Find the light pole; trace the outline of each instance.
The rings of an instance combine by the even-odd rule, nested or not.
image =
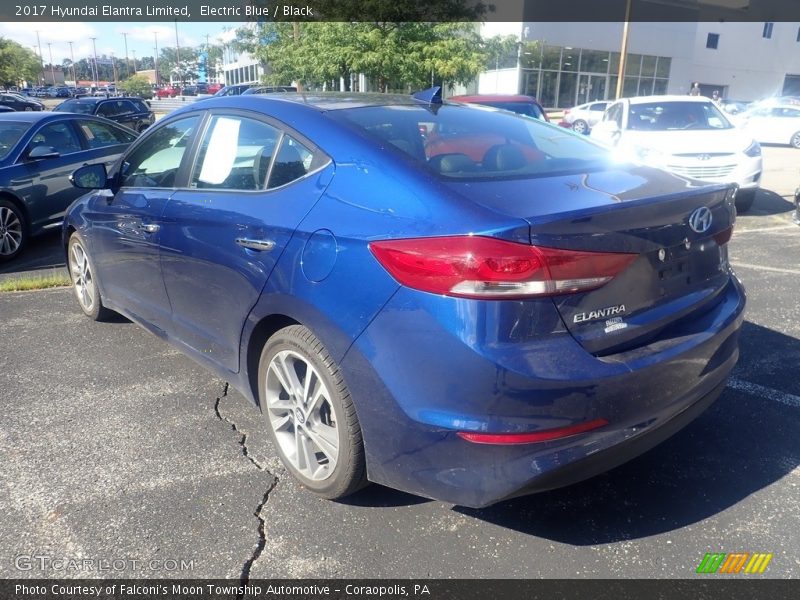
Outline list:
[[[43,85],[45,82],[45,73],[43,61],[43,55],[40,38],[39,34],[39,30],[36,30],[38,49],[39,47],[39,54],[41,70],[41,84]]]
[[[176,49],[176,65],[178,74],[181,80],[181,86],[184,83],[183,78],[183,73],[180,62],[180,49],[179,45],[178,34],[177,19],[175,19],[175,27]]]
[[[126,77],[130,76],[130,65],[128,57],[127,36],[127,32],[122,32],[123,38],[124,36],[125,55]]]
[[[91,39],[93,43],[93,64],[94,66],[93,71],[94,83],[94,87],[97,87],[99,82],[98,81],[99,76],[98,71],[97,59],[96,48],[96,36],[89,39]]]
[[[133,58],[133,71],[135,75],[137,71],[136,60],[136,51],[134,50],[132,50]]]
[[[76,75],[74,58],[73,47],[73,43],[74,42],[70,41],[68,43],[70,47],[70,54],[72,63],[73,81],[75,86],[77,87],[77,79]]]
[[[158,86],[160,81],[158,69],[158,52],[157,35],[157,31],[154,31],[155,49],[154,61],[155,79],[156,86]]]
[[[618,76],[617,84],[615,94],[615,99],[618,99],[622,96],[625,70],[627,58],[628,39],[631,11],[631,0],[626,0],[626,6],[625,21],[624,21],[621,46]]]
[[[52,81],[54,87],[56,84],[54,70],[52,55],[52,52],[51,43],[48,42],[47,45],[48,45],[50,62],[51,72]]]
[[[118,79],[117,76],[117,71],[114,54],[112,52],[111,54],[112,66],[112,70],[114,82],[114,87],[116,92],[117,83]]]

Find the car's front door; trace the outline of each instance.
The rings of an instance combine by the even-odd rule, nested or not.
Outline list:
[[[99,195],[92,200],[88,217],[93,225],[92,243],[96,270],[103,289],[103,293],[109,304],[158,329],[165,330],[169,323],[171,310],[163,281],[159,258],[159,245],[164,207],[176,189],[176,182],[182,168],[186,169],[187,151],[201,121],[201,114],[193,114],[167,123],[131,149],[119,166],[115,193],[106,197]]]
[[[204,357],[232,372],[238,371],[239,343],[245,319],[259,297],[273,269],[299,223],[322,194],[333,170],[328,159],[308,141],[284,132],[280,124],[265,121],[247,113],[214,113],[207,126],[189,177],[189,186],[172,195],[162,218],[161,258],[166,286],[173,312],[171,330],[181,341]]]

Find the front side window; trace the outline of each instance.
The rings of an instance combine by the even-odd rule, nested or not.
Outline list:
[[[219,115],[213,117],[204,137],[193,170],[190,187],[200,189],[257,190],[264,188],[267,174],[280,134],[277,129],[265,123],[253,119],[236,116],[225,116]]]
[[[772,22],[765,22],[763,28],[762,33],[762,37],[766,39],[771,39],[773,31],[774,23]]]
[[[707,39],[706,48],[711,49],[717,49],[719,41],[719,34],[715,33],[708,33]]]
[[[28,148],[29,150],[38,146],[45,146],[50,147],[61,154],[68,154],[80,151],[81,147],[79,140],[67,121],[46,125],[39,130],[32,138]]]
[[[78,124],[86,139],[90,148],[99,148],[112,145],[132,143],[136,139],[136,135],[108,123],[103,123],[98,121],[80,120]]]
[[[200,116],[191,116],[159,127],[148,136],[145,141],[131,152],[122,163],[121,187],[143,187],[147,188],[174,187],[177,173],[192,137],[200,120]]]

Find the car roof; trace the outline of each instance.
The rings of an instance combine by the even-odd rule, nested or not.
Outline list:
[[[67,101],[86,104],[97,103],[108,100],[141,100],[140,98],[125,96],[119,96],[107,97],[102,96],[98,97],[86,97],[74,98]]]
[[[65,116],[74,115],[74,113],[57,112],[41,111],[43,112],[25,111],[19,111],[11,113],[4,113],[2,117],[2,121],[16,121],[30,123],[36,123],[49,120],[55,120],[59,118],[64,118]]]
[[[470,102],[479,103],[483,101],[500,102],[504,101],[509,102],[537,102],[536,98],[528,95],[510,94],[479,94],[477,95],[468,95],[452,96],[447,99],[456,102]]]
[[[703,96],[673,95],[652,95],[650,96],[644,96],[620,99],[630,103],[631,104],[640,104],[658,102],[664,103],[667,102],[693,102],[704,103],[711,102],[711,99]]]
[[[192,106],[207,108],[226,105],[234,107],[259,109],[261,103],[292,103],[321,111],[380,106],[426,106],[424,102],[417,101],[411,95],[375,93],[325,92],[304,93],[300,92],[278,92],[269,94],[255,94],[232,96],[210,97],[191,104],[188,108]]]

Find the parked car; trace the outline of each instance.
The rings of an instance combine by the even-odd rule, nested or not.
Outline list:
[[[214,95],[218,92],[224,87],[225,87],[224,84],[217,83],[213,83],[208,85],[208,88],[207,93],[213,95]]]
[[[43,111],[43,104],[30,98],[23,97],[15,93],[0,93],[0,105],[10,108],[16,111]]]
[[[99,97],[85,97],[65,101],[52,110],[60,112],[71,112],[101,116],[139,132],[144,130],[155,122],[155,117],[146,102],[139,98],[131,97],[115,97],[111,98]]]
[[[82,193],[69,183],[69,175],[81,165],[92,162],[110,165],[136,137],[136,133],[113,123],[92,116],[47,112],[4,112],[0,117],[0,261],[7,261],[17,256],[24,248],[29,238],[60,224],[67,206]]]
[[[590,133],[591,128],[595,126],[602,118],[604,112],[611,102],[609,101],[597,101],[578,105],[573,108],[565,110],[562,119],[559,123],[560,126],[570,128],[577,133],[586,134]]]
[[[293,86],[255,86],[249,88],[242,92],[242,95],[261,94],[292,92],[297,92],[297,87]]]
[[[155,93],[157,98],[161,99],[166,98],[173,98],[181,94],[180,88],[171,85],[158,88]]]
[[[719,106],[727,113],[732,115],[736,115],[745,112],[748,108],[750,104],[749,102],[735,100],[726,98],[719,101]]]
[[[547,114],[543,108],[534,97],[523,95],[506,95],[500,94],[496,95],[485,94],[481,95],[463,95],[450,97],[448,101],[455,102],[477,104],[494,107],[541,120],[549,121]]]
[[[747,111],[739,115],[738,123],[741,128],[761,143],[765,143],[789,145],[795,148],[800,148],[800,105],[783,105],[770,107],[762,107]]]
[[[83,166],[72,175],[76,184],[92,191],[72,205],[62,231],[79,308],[93,320],[116,310],[173,343],[261,405],[265,425],[288,471],[314,493],[340,499],[371,481],[460,505],[479,507],[516,495],[567,485],[625,461],[665,439],[701,413],[720,394],[737,359],[745,298],[726,256],[734,221],[733,184],[703,185],[657,169],[616,162],[602,146],[539,120],[462,104],[439,104],[437,91],[411,96],[339,94],[214,98],[171,112],[145,133],[110,171],[102,165]],[[457,148],[431,156],[421,126],[429,130],[464,131],[501,139],[477,164]],[[519,145],[539,151],[539,160],[528,161]]]
[[[0,104],[0,112],[4,112],[2,113],[9,112],[16,112],[13,108]]]
[[[213,95],[217,96],[232,96],[241,95],[247,90],[256,84],[237,84],[235,85],[229,85],[225,86],[219,90]]]
[[[617,149],[622,156],[633,159],[702,181],[714,183],[736,183],[739,187],[736,197],[736,207],[741,212],[747,211],[752,205],[762,174],[762,159],[760,145],[750,134],[734,126],[710,99],[702,97],[680,96],[646,96],[615,101],[605,112],[603,118],[591,131],[592,138]]]
[[[182,95],[187,96],[196,96],[199,94],[208,94],[208,88],[207,84],[203,83],[198,83],[185,86],[182,91]]]

